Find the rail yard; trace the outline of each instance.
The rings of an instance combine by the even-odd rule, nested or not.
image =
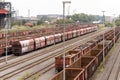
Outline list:
[[[22,60],[20,60],[21,61],[15,64],[12,65],[10,64],[10,66],[8,67],[9,64],[7,64],[7,67],[3,66],[3,68],[0,69],[5,70],[11,66],[13,66],[28,60],[27,61],[32,59],[35,59],[35,57],[41,56],[42,57],[41,55],[48,53],[49,52],[60,48],[59,47],[63,47],[61,45],[54,47],[54,48],[52,47],[53,49],[50,49],[45,51],[42,51],[41,54],[39,54],[38,53],[33,56],[33,55],[27,58],[24,59],[20,58],[20,59],[22,59]],[[53,58],[55,55],[57,55],[63,52],[60,52],[60,51],[62,51],[62,49],[58,50],[54,52],[54,56],[52,52],[50,53],[50,55],[47,55],[48,57],[47,58],[50,59],[51,57],[49,58],[50,55],[52,55]],[[70,46],[70,48],[76,47],[76,45],[75,46]],[[43,60],[43,58],[46,59],[43,57],[42,59],[38,59],[38,60]],[[35,64],[41,63],[39,63],[44,61],[40,61],[40,62],[36,63]],[[59,53],[55,54],[55,52],[59,52]],[[71,42],[68,43],[67,45],[70,44]],[[72,43],[76,41],[73,41]],[[69,50],[69,48],[68,49]],[[31,67],[29,66],[29,67]],[[47,51],[47,52],[46,51]],[[33,60],[32,60],[33,61]],[[16,61],[15,62],[16,62]]]
[[[34,28],[37,23],[41,23],[42,23],[42,19],[40,20],[41,22],[37,19],[32,21],[32,18],[28,18],[28,20],[23,19],[23,21],[18,20],[18,22],[15,22],[15,20],[12,20],[16,23],[12,23],[11,19],[13,14],[14,14],[14,11],[12,11],[12,6],[10,2],[8,2],[0,1],[0,80],[120,80],[120,28],[118,25],[116,26],[115,22],[111,25],[110,23],[106,24],[105,22],[105,18],[104,13],[106,11],[102,11],[103,13],[103,17],[101,18],[104,18],[101,23],[95,23],[91,21],[95,16],[88,15],[82,14],[83,19],[82,23],[81,19],[77,20],[79,18],[81,18],[80,15],[74,17],[74,15],[72,16],[65,16],[65,4],[67,3],[71,3],[71,1],[63,1],[63,12],[62,19],[57,19],[55,23],[53,19],[50,24],[48,21],[43,21],[44,24],[39,24],[43,26],[44,27],[40,28]],[[11,26],[15,26],[13,25],[19,25],[18,28],[19,29],[21,25],[25,25],[23,26],[28,27],[28,29],[19,30],[12,30]],[[30,15],[30,10],[28,10],[28,15]],[[75,21],[71,22],[74,19],[75,17]],[[87,23],[87,17],[89,21]],[[38,22],[35,21],[37,20]],[[1,30],[3,29],[4,31]]]
[[[55,55],[56,57],[61,54],[62,55],[63,53],[67,53],[68,55],[72,54],[71,51],[74,54],[78,54],[76,58],[76,56],[70,57],[68,57],[69,58],[71,58],[67,60],[69,61],[66,65],[70,65],[75,62],[81,57],[79,56],[87,56],[87,53],[90,57],[89,53],[92,54],[92,55],[99,54],[94,52],[100,52],[101,49],[102,51],[102,47],[99,51],[99,49],[95,50],[97,48],[98,44],[99,43],[103,40],[102,34],[104,33],[106,38],[110,39],[109,38],[108,36],[109,34],[107,33],[113,33],[112,30],[113,32],[112,28],[107,28],[101,31],[102,30],[100,30],[84,35],[75,38],[67,41],[66,40],[65,45],[69,45],[67,46],[65,46],[65,51],[62,50],[64,50],[62,46],[60,46],[64,44],[64,43],[60,43],[55,45],[52,45],[48,47],[40,49],[40,52],[39,50],[31,52],[19,57],[13,56],[15,55],[11,55],[9,56],[14,58],[9,59],[8,64],[6,64],[3,62],[0,63],[1,67],[0,66],[1,75],[1,79],[5,80],[9,79],[8,80],[12,79],[11,80],[16,78],[17,80],[20,76],[18,75],[24,75],[28,73],[29,75],[24,79],[29,80],[35,75],[39,76],[40,75],[44,73],[44,76],[50,69],[54,70],[52,74],[55,74],[51,76],[53,76],[55,75],[57,67],[55,67],[57,63],[58,63],[59,67],[61,66],[59,64],[63,65],[60,62],[56,62]],[[102,60],[102,53],[97,57],[99,57],[98,63],[96,63],[96,66],[98,66]],[[114,40],[113,40],[111,44],[109,43],[110,46],[107,51],[106,49],[105,51],[107,55],[108,50],[112,47]],[[96,35],[90,36],[90,35],[94,34],[97,33]],[[116,35],[118,35],[118,32],[116,32]],[[1,58],[2,61],[5,58]],[[106,44],[108,44],[109,40],[108,43],[106,40]],[[102,44],[98,45],[100,46]],[[93,49],[93,50],[91,49],[92,47]],[[83,51],[83,52],[80,51],[84,50]],[[70,53],[70,54],[68,53],[69,51]],[[111,34],[110,37],[112,36]],[[76,53],[73,52],[75,52],[76,50]],[[71,61],[74,60],[73,62]],[[83,42],[84,40],[84,44]],[[82,48],[83,46],[83,50]],[[88,52],[86,52],[87,50]],[[87,37],[88,36],[90,37]],[[116,38],[117,40],[117,37]],[[90,52],[91,50],[91,53]],[[67,59],[67,56],[66,58]],[[71,64],[68,64],[69,63]]]

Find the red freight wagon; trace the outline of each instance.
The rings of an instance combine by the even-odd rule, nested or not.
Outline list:
[[[4,33],[2,33],[2,38],[5,38],[6,34]]]
[[[81,35],[80,30],[76,30],[77,32],[77,36],[80,36]]]
[[[82,35],[84,34],[84,29],[80,29],[81,36]]]
[[[14,32],[9,32],[8,35],[9,33],[9,37],[14,37]]]
[[[62,34],[62,40],[67,40],[68,39],[67,34],[69,33],[65,32],[63,33]]]
[[[97,42],[97,43],[101,42],[103,39],[103,35],[100,35],[96,37],[93,39],[98,41]]]
[[[98,30],[98,26],[93,26],[92,29],[93,27],[93,31],[94,31]]]
[[[39,37],[34,39],[35,41],[35,49],[41,48],[46,46],[45,43],[45,37]]]
[[[103,45],[103,41],[98,44],[98,49],[103,49],[104,51],[104,53],[106,56],[109,50],[109,43],[104,40],[104,46]],[[102,48],[104,47],[104,49]]]
[[[95,40],[90,40],[92,41],[88,41],[87,43],[90,47],[90,49],[92,49],[96,47],[97,45],[97,41]]]
[[[87,29],[85,28],[83,28],[83,34],[86,34],[87,33]]]
[[[77,31],[75,29],[73,32],[73,37],[77,37]]]
[[[29,30],[25,30],[24,32],[23,30],[23,35],[29,35]]]
[[[0,56],[4,54],[4,48],[0,47]]]
[[[54,35],[48,35],[50,36],[45,36],[46,40],[46,45],[49,45],[54,44]]]
[[[99,66],[103,59],[103,50],[94,49],[93,48],[90,52],[83,56],[91,56],[96,57],[96,61],[98,66]]]
[[[12,44],[12,50],[15,55],[22,55],[24,53],[29,52],[33,50],[34,50],[34,40],[32,39],[27,39],[29,40],[16,41],[15,40]]]
[[[80,45],[79,48],[81,48],[83,51],[83,55],[89,52],[90,50],[90,46],[89,45],[85,43],[85,44]]]
[[[4,38],[2,37],[2,33],[0,33],[0,39]]]
[[[112,47],[113,45],[112,40],[104,40],[105,45],[107,46],[107,50],[109,51]]]
[[[77,60],[80,56],[80,53],[81,52],[72,50],[68,52],[65,54],[65,63],[66,67]],[[55,58],[55,66],[57,72],[58,70],[58,72],[62,70],[63,68],[63,57],[64,56],[60,55],[56,57]]]
[[[85,76],[84,69],[80,68],[78,69],[70,68],[66,68],[65,71],[65,77],[66,79],[64,80],[85,80],[84,77]],[[63,71],[62,71],[57,74],[51,79],[49,80],[63,80],[64,79],[63,76]]]
[[[60,34],[56,34],[54,35],[55,37],[55,43],[61,42],[62,40],[62,34],[58,33]]]
[[[86,28],[82,28],[81,30],[80,28],[81,35],[88,33],[86,31],[87,29]]]
[[[96,57],[93,57],[88,56],[84,57],[81,57],[75,62],[68,67],[69,68],[84,68],[85,70],[85,79],[83,80],[89,80],[89,79],[93,74],[95,71],[97,67]]]
[[[91,27],[87,27],[89,28],[86,28],[86,31],[87,33],[91,32]]]
[[[73,37],[73,33],[74,32],[70,31],[68,32],[67,33],[68,39],[74,38]]]
[[[78,57],[82,56],[83,54],[83,52],[81,48],[77,47],[78,48],[73,49],[73,51],[78,51],[79,52]]]

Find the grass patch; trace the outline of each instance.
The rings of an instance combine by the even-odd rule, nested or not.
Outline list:
[[[22,26],[14,25],[16,26],[12,26],[12,28],[8,30],[11,32],[16,32],[22,30],[30,30],[37,29],[46,28],[47,26],[47,28],[51,27],[55,27],[55,25],[39,25],[31,27],[26,26]],[[2,33],[6,31],[7,30],[3,28],[3,29],[0,30],[0,33]]]
[[[98,25],[100,29],[105,27],[104,24],[100,24]]]
[[[16,80],[26,80],[24,79],[30,75],[30,74],[31,73],[26,73],[26,74]]]
[[[21,77],[16,80],[26,80],[26,78],[30,76],[32,73],[27,73],[25,74]],[[39,76],[37,75],[36,75],[31,78],[29,79],[32,80],[39,80]]]

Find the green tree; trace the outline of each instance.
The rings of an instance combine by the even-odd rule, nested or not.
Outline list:
[[[105,27],[113,27],[113,24],[111,23],[107,23],[106,22]]]
[[[95,15],[89,15],[82,13],[80,14],[75,14],[71,16],[71,19],[75,22],[80,21],[78,22],[85,23],[90,23],[96,20],[99,20],[99,16]]]
[[[37,22],[37,25],[41,25],[45,23],[44,21],[40,20]]]
[[[42,16],[41,19],[41,21],[50,21],[50,18],[46,16]]]
[[[120,19],[117,19],[115,22],[116,26],[120,26]]]
[[[65,24],[72,23],[73,23],[73,20],[69,19],[65,19]],[[60,19],[56,21],[56,24],[63,24],[63,19]]]

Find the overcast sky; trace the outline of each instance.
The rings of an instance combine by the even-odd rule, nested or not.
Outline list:
[[[71,4],[66,4],[66,14],[68,14],[68,8],[70,5],[70,14],[77,13],[84,13],[89,14],[102,15],[102,12],[103,10],[107,12],[105,12],[105,15],[112,16],[113,16],[114,13],[117,17],[119,13],[120,15],[120,0],[71,0]],[[10,1],[12,3],[12,7],[14,7],[14,9],[19,11],[19,16],[28,16],[28,9],[30,9],[30,16],[35,16],[39,14],[62,14],[62,1],[64,0],[7,0],[5,1]]]

